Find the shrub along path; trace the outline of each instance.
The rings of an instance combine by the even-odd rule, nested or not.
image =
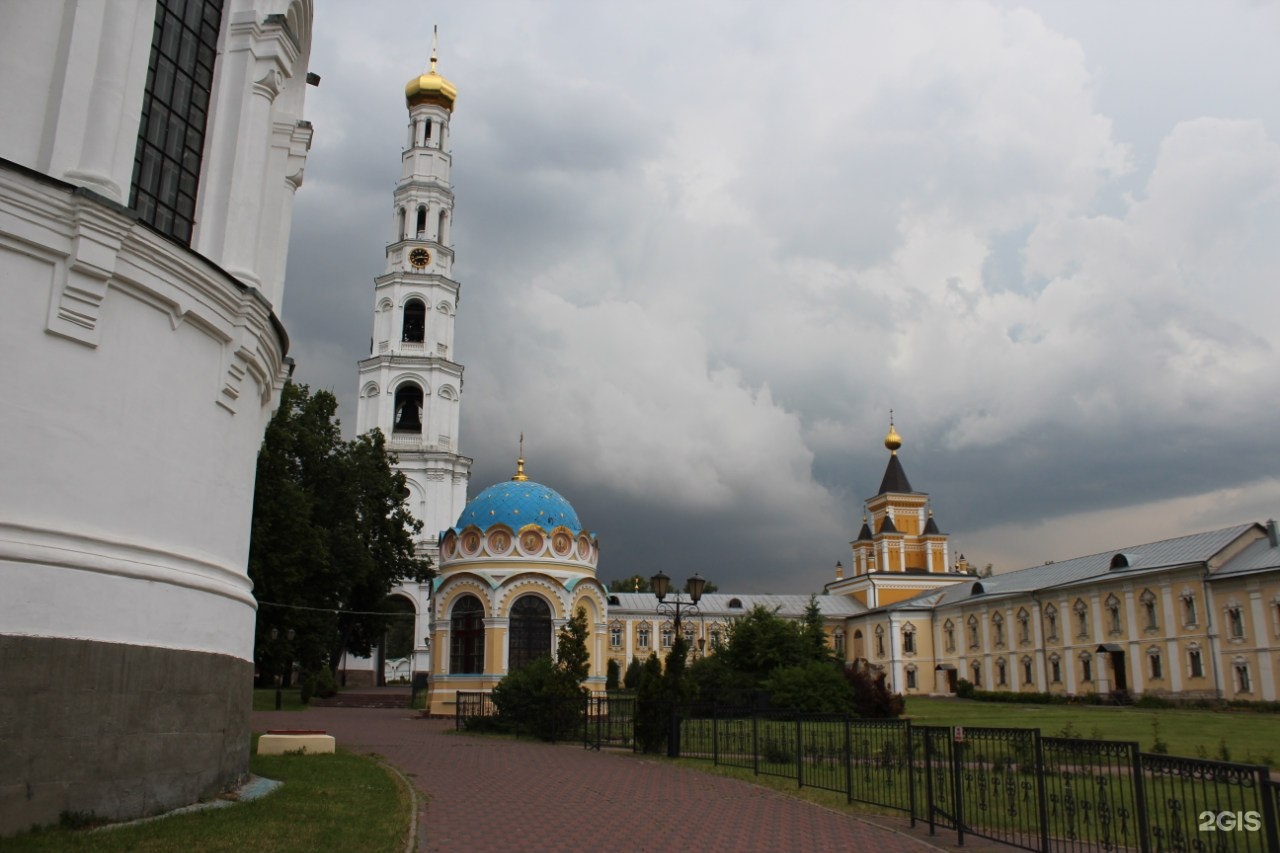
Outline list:
[[[955,833],[940,833],[930,844],[922,829],[908,832],[842,814],[745,782],[705,774],[658,760],[638,759],[632,755],[584,750],[581,746],[452,734],[452,721],[422,719],[403,709],[313,708],[304,712],[254,712],[253,730],[299,728],[328,730],[345,749],[377,752],[411,778],[421,793],[418,851],[498,851],[665,851],[685,849],[705,852],[867,850],[924,853],[932,849],[954,849]],[[968,839],[964,850],[1008,849]]]

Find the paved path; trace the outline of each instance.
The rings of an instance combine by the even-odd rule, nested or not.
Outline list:
[[[742,853],[753,851],[896,851],[923,853],[940,848],[954,850],[955,834],[939,835],[931,844],[920,838],[922,829],[907,833],[819,807],[762,787],[632,755],[586,750],[579,746],[450,734],[453,722],[421,719],[404,710],[341,708],[313,708],[303,712],[254,712],[253,730],[300,728],[328,730],[345,749],[377,752],[413,780],[421,794],[418,850],[475,853],[526,851],[575,853],[684,851]],[[966,844],[964,850],[983,850],[983,845]]]

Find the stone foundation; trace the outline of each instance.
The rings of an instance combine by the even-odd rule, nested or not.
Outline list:
[[[0,837],[37,825],[57,822],[62,812],[87,813],[122,820],[161,812],[225,790],[248,774],[252,663],[231,656],[80,640],[0,635],[0,786]]]

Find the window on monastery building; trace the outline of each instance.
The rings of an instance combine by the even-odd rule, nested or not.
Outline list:
[[[981,674],[981,665],[977,662],[973,662],[970,669],[971,675],[971,681],[974,686],[980,688],[982,685]]]
[[[511,609],[509,636],[508,671],[514,671],[539,658],[551,656],[553,626],[550,606],[541,596],[529,594],[517,599]]]
[[[1092,682],[1092,661],[1091,657],[1088,653],[1084,653],[1080,657],[1082,681],[1087,682]]]
[[[1085,637],[1089,636],[1088,623],[1088,611],[1087,606],[1082,600],[1078,600],[1073,608],[1077,618],[1078,636]]]
[[[1044,612],[1047,630],[1046,633],[1047,639],[1055,641],[1058,639],[1057,628],[1057,613],[1056,608],[1052,605],[1048,605]]]
[[[742,609],[743,605],[740,599],[736,598],[732,598],[728,603],[728,608],[733,609]]]
[[[994,637],[994,643],[996,647],[1003,647],[1005,644],[1004,621],[1003,616],[999,613],[995,613],[991,619]]]
[[[1033,675],[1033,663],[1030,657],[1024,656],[1021,661],[1023,669],[1023,684],[1028,685],[1032,684],[1034,680]]]
[[[914,654],[916,651],[916,635],[914,627],[910,626],[905,626],[902,631],[903,650],[905,654]]]
[[[153,35],[136,148],[129,204],[144,222],[186,245],[190,245],[204,148],[204,141],[222,13],[222,1],[159,0],[156,4]]]
[[[976,616],[971,615],[968,619],[967,623],[969,646],[972,650],[980,647],[980,633],[978,621]]]
[[[472,595],[464,595],[457,600],[452,607],[450,615],[450,673],[472,674],[484,672],[484,609],[479,599]]]
[[[875,631],[875,639],[876,653],[877,657],[885,657],[884,632],[883,626],[877,625]]]
[[[955,652],[956,646],[954,624],[949,618],[943,625],[945,650],[948,652]]]
[[[1190,593],[1187,593],[1182,596],[1183,614],[1183,624],[1189,627],[1197,625],[1197,610],[1196,601],[1194,595]]]
[[[649,648],[651,639],[651,628],[646,624],[637,628],[637,646],[643,648]]]
[[[996,663],[997,686],[1007,686],[1007,664],[1004,658],[999,658]]]
[[[622,647],[623,629],[621,625],[613,624],[610,628],[610,646],[615,649]]]
[[[711,648],[718,651],[723,645],[723,630],[718,626],[713,626],[711,630]],[[843,652],[843,632],[837,632],[837,645],[839,651]]]
[[[908,667],[905,672],[906,680],[906,687],[909,689],[917,689],[917,671],[915,667]]]
[[[1149,590],[1144,590],[1140,597],[1140,601],[1142,606],[1145,619],[1145,626],[1147,630],[1157,630],[1159,626],[1157,614],[1157,603],[1155,595]]]
[[[1234,670],[1237,693],[1248,693],[1252,692],[1249,668],[1246,663],[1235,663]]]
[[[1188,650],[1188,667],[1190,677],[1196,678],[1200,678],[1204,676],[1203,661],[1201,650],[1194,647]]]
[[[845,635],[843,631],[839,630],[834,632],[833,639],[835,650],[838,656],[843,659],[845,651]],[[718,647],[719,644],[718,633],[713,633],[713,646]]]
[[[422,300],[414,298],[409,300],[405,303],[403,314],[402,341],[421,343],[425,341],[426,307]]]
[[[427,209],[425,205],[420,205],[417,209],[415,234],[419,239],[425,236],[426,229]]]
[[[1050,659],[1050,675],[1052,683],[1062,683],[1061,666],[1061,661],[1058,655],[1054,654]]]
[[[1235,639],[1244,639],[1245,632],[1242,607],[1236,606],[1230,606],[1227,611],[1229,634],[1230,638]]]
[[[1159,651],[1148,651],[1149,673],[1150,680],[1160,680],[1163,678],[1162,669],[1162,659]]]
[[[663,625],[661,629],[661,638],[662,648],[667,649],[673,648],[674,640],[674,629],[669,623]]]
[[[687,650],[692,650],[694,647],[694,630],[690,627],[685,627],[683,634],[686,647]]]
[[[424,140],[430,140],[432,135],[432,118],[427,118],[424,123]]]
[[[1113,595],[1107,597],[1105,605],[1107,610],[1109,621],[1109,629],[1112,634],[1120,634],[1123,630],[1121,618],[1120,601]]]
[[[1025,609],[1020,609],[1017,615],[1017,619],[1019,636],[1019,643],[1025,645],[1031,643],[1030,620],[1029,615]]]

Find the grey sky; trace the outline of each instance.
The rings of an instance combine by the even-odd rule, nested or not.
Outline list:
[[[404,82],[426,68],[432,23],[441,25],[440,71],[460,88],[453,123],[456,277],[462,284],[455,353],[466,366],[461,448],[475,458],[471,494],[512,473],[518,433],[525,432],[529,475],[563,493],[602,540],[601,576],[696,571],[742,593],[817,591],[847,550],[888,456],[880,443],[893,407],[912,485],[931,494],[938,522],[971,561],[1006,569],[1276,514],[1280,501],[1280,446],[1275,442],[1280,333],[1280,6],[1274,3],[516,3],[318,2],[312,66],[324,82],[307,97],[316,137],[296,206],[284,310],[301,381],[337,392],[345,424],[354,424],[357,359],[368,353],[374,276],[382,271],[405,123]]]

